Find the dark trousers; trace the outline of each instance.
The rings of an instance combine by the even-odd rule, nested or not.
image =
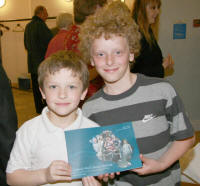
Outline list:
[[[42,96],[39,89],[38,79],[38,75],[36,74],[32,74],[31,72],[32,87],[33,92],[34,100],[36,111],[39,115],[42,111],[42,110],[46,105],[45,99],[44,101],[42,98]]]

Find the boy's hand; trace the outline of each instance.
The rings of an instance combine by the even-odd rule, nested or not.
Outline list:
[[[144,175],[151,174],[163,171],[164,170],[162,162],[157,160],[144,157],[141,153],[140,156],[140,158],[143,163],[143,166],[140,168],[138,168],[130,170],[131,171],[132,171],[138,174],[139,175]]]
[[[103,180],[104,182],[108,182],[109,179],[114,179],[115,178],[115,174],[118,175],[120,175],[120,172],[115,172],[117,173],[112,173],[108,174],[100,175],[98,177],[99,180]]]
[[[55,162],[54,160],[46,170],[45,172],[45,176],[47,183],[53,183],[57,181],[70,181],[71,179],[71,168],[69,164],[64,161],[60,160],[56,160]]]
[[[82,179],[82,182],[84,186],[101,186],[101,183],[96,179],[92,176],[88,176],[90,177],[86,177]]]

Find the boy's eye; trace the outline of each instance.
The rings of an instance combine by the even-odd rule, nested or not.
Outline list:
[[[105,55],[102,53],[97,53],[96,56],[97,56],[101,57]]]
[[[153,10],[158,9],[160,8],[157,6],[153,6],[151,7]]]
[[[100,53],[97,55],[102,57],[103,55],[103,53]]]
[[[69,88],[72,89],[76,88],[76,86],[72,85],[70,85]]]
[[[115,52],[116,57],[117,56],[119,56],[123,55],[123,51],[119,50]]]
[[[51,89],[55,89],[56,87],[56,85],[50,85],[49,88]]]
[[[121,54],[121,51],[116,51],[117,56],[118,55]]]

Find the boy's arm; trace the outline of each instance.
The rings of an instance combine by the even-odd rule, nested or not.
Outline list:
[[[174,141],[169,149],[157,160],[147,158],[142,155],[140,157],[143,163],[143,167],[141,168],[130,170],[140,175],[144,175],[149,174],[160,172],[166,169],[172,165],[175,162],[180,159],[189,148],[191,148],[195,141],[195,137],[193,135],[193,137],[178,141]]]
[[[48,168],[40,169],[31,171],[29,170],[19,169],[15,171],[12,173],[7,173],[7,183],[10,185],[20,186],[24,186],[28,185],[30,186],[41,185],[49,183],[53,183],[59,181],[71,181],[71,168],[69,164],[61,160],[56,160],[58,161],[53,161]]]
[[[19,186],[23,186],[28,185],[32,186],[45,184],[46,183],[45,178],[45,169],[43,169],[32,171],[24,170],[20,169],[22,170],[17,170],[12,173],[7,173],[7,183],[8,185]]]
[[[178,141],[174,141],[171,146],[165,154],[163,154],[163,156],[158,160],[163,163],[164,167],[163,167],[164,169],[162,170],[164,170],[170,166],[176,161],[180,159],[184,154],[186,152],[194,145],[195,140],[195,136],[193,136],[193,137],[185,139],[185,140]]]

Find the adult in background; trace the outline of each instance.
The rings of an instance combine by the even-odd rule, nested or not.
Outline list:
[[[66,49],[76,51],[74,52],[79,52],[78,49],[79,39],[80,25],[84,22],[87,17],[95,13],[97,9],[101,8],[107,1],[108,0],[74,0],[73,2],[73,6],[74,20],[75,24],[70,28],[67,38],[65,38],[66,44]],[[91,77],[91,71],[90,73],[90,77]],[[89,78],[92,79],[94,79],[93,78]],[[95,74],[94,75],[95,77]]]
[[[69,30],[73,23],[73,18],[71,14],[67,13],[62,13],[58,15],[56,19],[56,25],[58,29],[59,27],[59,32],[52,38],[48,45],[48,47],[46,53],[45,58],[49,57],[50,55],[60,50],[65,50],[66,48],[66,39],[68,38],[68,34]]]
[[[107,0],[74,0],[73,4],[74,10],[74,20],[78,28],[79,28],[84,21],[91,15],[92,15],[101,8],[107,3]],[[103,85],[104,84],[102,79],[98,74],[96,71],[96,69],[90,65],[89,65],[88,66],[90,74],[90,84],[87,95],[85,100],[92,96],[95,92],[99,90]],[[78,37],[78,41],[77,45],[79,43],[79,39]],[[76,34],[75,37],[73,36],[72,38],[76,38]],[[68,43],[73,43],[69,41]],[[68,46],[70,46],[69,44]],[[88,63],[89,64],[89,61]]]
[[[1,58],[0,61],[0,185],[3,186],[7,186],[6,181],[6,176],[5,171],[10,154],[15,139],[15,135],[17,128],[17,117],[13,99],[13,97],[11,89],[9,80],[5,72],[1,63]]]
[[[31,22],[26,25],[24,36],[24,44],[26,49],[28,53],[28,69],[29,73],[31,73],[32,84],[34,99],[36,110],[37,113],[41,113],[42,109],[46,105],[42,99],[41,92],[40,94],[37,78],[38,78],[37,71],[39,65],[44,59],[45,55],[48,45],[49,42],[52,38],[52,34],[50,30],[47,26],[45,22],[48,17],[48,14],[46,8],[42,6],[37,6],[35,9]]]
[[[141,48],[140,55],[136,58],[134,63],[131,69],[131,72],[137,73],[141,73],[148,76],[159,77],[163,78],[165,74],[165,70],[173,68],[174,62],[172,59],[171,55],[169,55],[165,58],[163,58],[161,50],[157,42],[156,37],[156,36],[158,25],[161,2],[160,0],[136,0],[134,1],[132,14],[133,18],[138,25],[140,31],[142,35],[141,44]]]
[[[107,3],[107,0],[86,0],[88,1],[84,0],[74,0],[74,19],[77,24],[81,24],[85,21],[86,17],[95,13],[96,9],[98,9],[100,7],[104,6],[105,3]]]

